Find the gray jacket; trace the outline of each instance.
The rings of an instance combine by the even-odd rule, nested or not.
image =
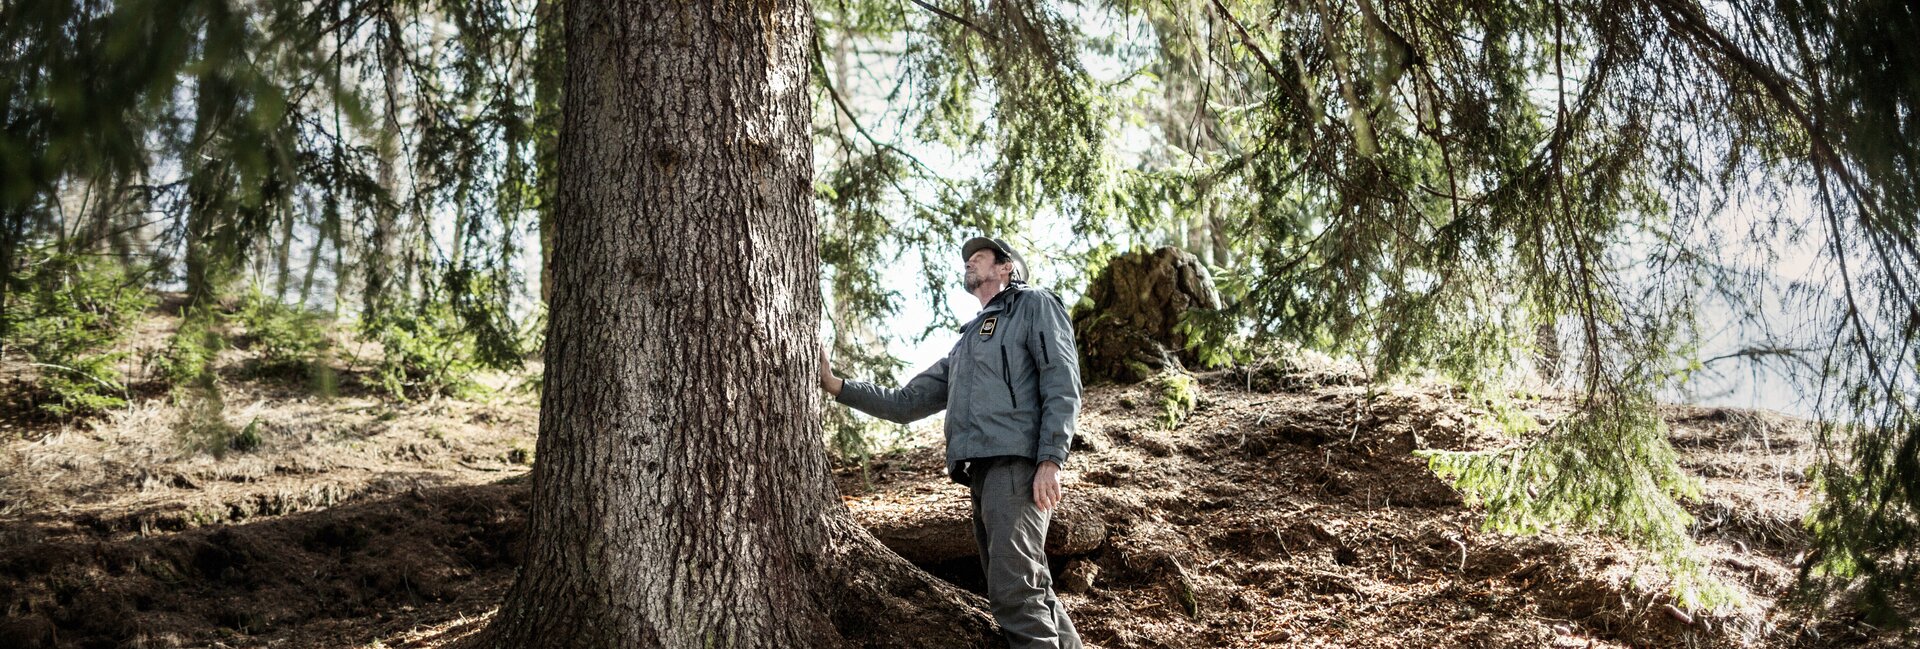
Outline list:
[[[965,461],[998,456],[1016,456],[1065,465],[1081,400],[1081,388],[1073,329],[1062,301],[1051,292],[1016,282],[997,295],[962,330],[962,336],[947,356],[897,390],[848,379],[836,400],[876,417],[905,424],[948,409],[945,425],[947,470],[956,482],[968,483]]]

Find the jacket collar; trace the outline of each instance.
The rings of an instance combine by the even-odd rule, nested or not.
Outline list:
[[[1018,293],[1021,288],[1025,286],[1025,282],[1014,280],[1007,285],[999,292],[981,309],[980,314],[1002,310],[1008,307],[1014,295]]]

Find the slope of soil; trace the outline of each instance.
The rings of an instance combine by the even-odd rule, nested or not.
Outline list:
[[[1696,539],[1713,575],[1737,594],[1740,603],[1713,611],[1685,611],[1671,605],[1664,568],[1619,541],[1574,533],[1521,537],[1481,531],[1481,518],[1410,453],[1417,449],[1478,450],[1515,443],[1480,423],[1487,414],[1451,398],[1438,386],[1401,386],[1370,393],[1352,377],[1301,375],[1263,383],[1280,388],[1264,394],[1244,371],[1209,375],[1199,408],[1175,429],[1158,425],[1159,398],[1150,385],[1090,389],[1080,427],[1085,446],[1072,460],[1069,502],[1059,511],[1049,542],[1059,586],[1085,637],[1103,647],[1339,646],[1366,647],[1501,646],[1910,646],[1916,636],[1889,634],[1849,619],[1810,621],[1784,606],[1808,540],[1799,525],[1809,502],[1804,476],[1812,442],[1810,426],[1777,414],[1670,406],[1664,413],[1686,469],[1701,480],[1702,498],[1687,504],[1697,519]],[[848,498],[850,505],[884,541],[962,584],[976,583],[979,573],[967,551],[965,490],[940,478],[937,447],[885,459],[865,479],[848,471],[842,492],[858,493],[869,479],[874,490]],[[1541,421],[1558,417],[1567,408],[1548,401],[1534,409]]]
[[[1176,427],[1160,425],[1160,400],[1150,385],[1090,387],[1063,504],[1049,539],[1059,590],[1089,645],[1103,647],[1346,646],[1350,647],[1913,646],[1914,634],[1881,631],[1845,616],[1811,620],[1783,605],[1807,542],[1798,524],[1809,502],[1804,473],[1813,442],[1806,424],[1767,413],[1675,407],[1665,413],[1686,468],[1703,481],[1695,534],[1715,576],[1742,596],[1741,604],[1714,612],[1672,609],[1662,568],[1616,541],[1572,532],[1520,538],[1480,530],[1480,516],[1410,453],[1417,449],[1483,449],[1513,443],[1481,423],[1486,415],[1434,385],[1370,389],[1335,368],[1263,367],[1205,375],[1198,409]],[[235,382],[227,390],[228,420],[261,430],[262,447],[214,459],[172,430],[179,413],[159,394],[93,423],[45,430],[0,442],[0,647],[439,646],[481,627],[514,575],[537,409],[524,394],[481,403],[450,400],[397,404],[362,394],[315,400],[284,384]],[[846,504],[888,545],[940,576],[980,591],[963,488],[943,478],[937,439],[837,473]],[[1549,400],[1532,409],[1544,421],[1565,409]]]

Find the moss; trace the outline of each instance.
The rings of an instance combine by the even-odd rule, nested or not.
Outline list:
[[[1200,389],[1197,381],[1191,376],[1181,372],[1166,372],[1153,380],[1161,405],[1161,415],[1160,422],[1165,429],[1172,430],[1185,420],[1197,406]]]
[[[1123,362],[1128,373],[1123,378],[1129,381],[1137,381],[1146,379],[1154,375],[1154,370],[1146,364],[1137,360],[1129,359]]]
[[[505,460],[509,463],[519,465],[532,466],[534,458],[534,451],[528,448],[519,441],[515,441],[505,455]]]

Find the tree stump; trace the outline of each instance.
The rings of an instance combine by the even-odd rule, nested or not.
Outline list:
[[[1088,302],[1076,308],[1073,315],[1075,333],[1081,349],[1083,366],[1089,375],[1134,383],[1169,369],[1182,370],[1199,362],[1188,333],[1179,326],[1190,311],[1221,309],[1221,300],[1205,267],[1194,255],[1170,246],[1151,251],[1140,249],[1116,256],[1087,289]]]

